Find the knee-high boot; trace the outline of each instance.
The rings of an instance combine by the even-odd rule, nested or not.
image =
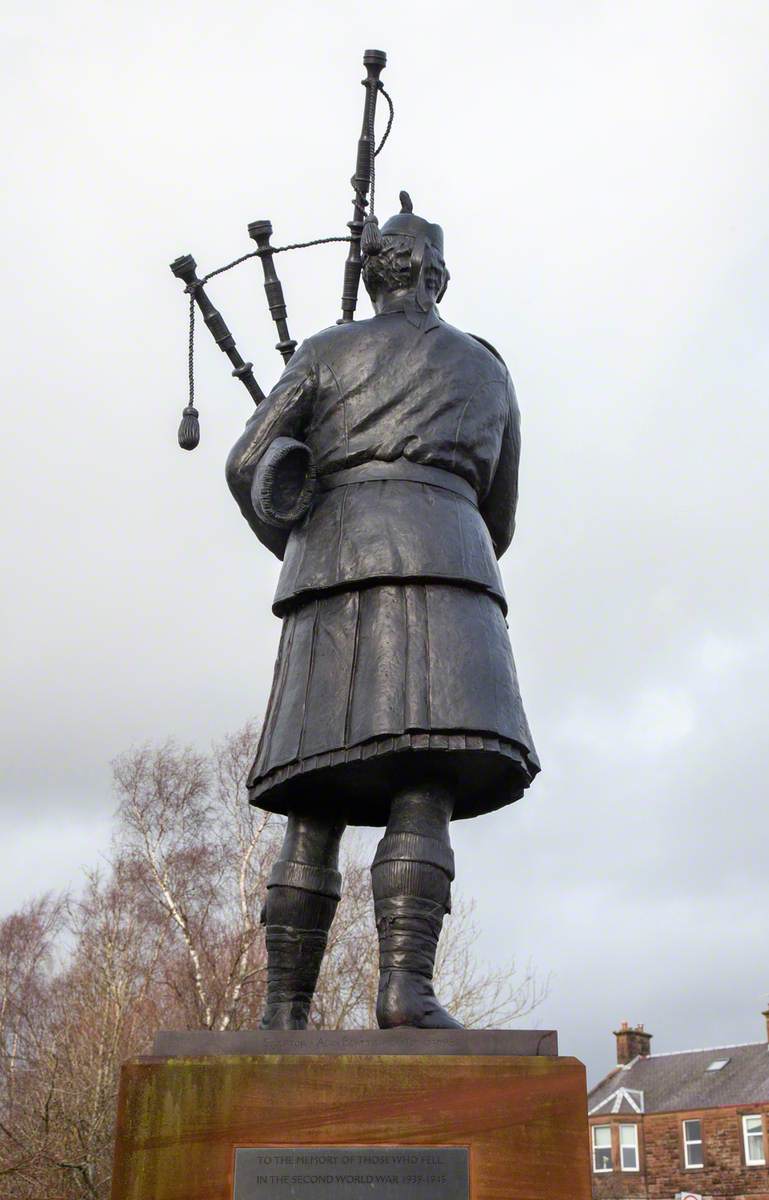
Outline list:
[[[268,978],[266,1003],[260,1029],[306,1029],[311,1004],[330,928],[340,896],[341,878],[339,871],[332,868],[311,866],[297,862],[280,860],[275,863],[270,878],[262,919],[265,925],[268,956]]]
[[[444,916],[450,909],[450,883],[454,876],[454,855],[447,843],[439,839],[409,832],[393,832],[385,835],[378,847],[372,867],[372,880],[379,945],[380,977],[377,1004],[377,1018],[380,1028],[403,1026],[426,1028],[462,1028],[441,1006],[434,993],[432,981],[436,950]]]

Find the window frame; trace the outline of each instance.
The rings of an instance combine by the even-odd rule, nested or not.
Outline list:
[[[591,1160],[593,1173],[598,1174],[605,1174],[614,1172],[613,1137],[611,1124],[596,1124],[591,1125]],[[610,1165],[607,1167],[596,1167],[596,1149],[606,1150],[608,1148]],[[596,1130],[609,1130],[609,1142],[608,1147],[604,1146],[596,1147]]]
[[[682,1121],[682,1131],[683,1151],[684,1169],[689,1170],[699,1170],[704,1169],[704,1138],[702,1122],[702,1118],[687,1118]],[[701,1156],[703,1161],[700,1163],[689,1163],[689,1146],[699,1145],[701,1149]],[[687,1136],[686,1126],[693,1123],[699,1124],[700,1134],[699,1138],[692,1138]]]
[[[640,1173],[640,1151],[639,1144],[638,1127],[637,1123],[624,1122],[618,1124],[618,1137],[619,1159],[620,1171],[627,1173]],[[623,1153],[622,1134],[622,1129],[632,1129],[634,1138],[633,1148],[635,1153],[635,1161],[636,1165],[633,1167],[628,1167],[624,1165]]]
[[[761,1113],[747,1113],[741,1115],[743,1151],[746,1167],[767,1167],[765,1122]],[[761,1138],[762,1156],[760,1160],[751,1158],[749,1154],[749,1136],[756,1137],[757,1133],[748,1134],[747,1125],[748,1120],[758,1120],[759,1124],[758,1134]]]

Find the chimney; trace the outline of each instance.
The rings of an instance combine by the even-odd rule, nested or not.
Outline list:
[[[766,1031],[767,1041],[769,1044],[769,1006],[762,1014],[765,1019],[766,1025]]]
[[[645,1057],[650,1056],[650,1044],[652,1035],[644,1030],[643,1023],[633,1027],[629,1027],[627,1022],[623,1021],[619,1029],[614,1034],[617,1044],[617,1063],[621,1066],[628,1063],[638,1056]]]

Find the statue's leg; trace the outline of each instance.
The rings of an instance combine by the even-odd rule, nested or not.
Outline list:
[[[454,801],[449,789],[439,785],[424,784],[405,789],[394,798],[385,835],[378,846],[372,867],[372,882],[380,952],[380,977],[376,1016],[380,1027],[462,1028],[438,1003],[432,985],[434,961],[443,918],[450,908],[450,885],[454,875],[454,858],[449,839],[449,826]]]
[[[345,825],[337,820],[305,816],[293,813],[288,816],[285,840],[269,880],[262,919],[265,924],[268,955],[268,979],[267,998],[261,1029],[306,1029],[311,1004],[330,928],[340,896],[341,876],[338,869],[339,844]]]

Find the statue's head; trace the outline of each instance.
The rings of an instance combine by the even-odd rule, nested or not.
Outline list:
[[[417,305],[425,312],[441,300],[449,281],[449,274],[443,258],[443,232],[440,226],[415,215],[408,192],[400,192],[401,212],[389,219],[381,229],[382,249],[376,254],[364,255],[363,274],[364,283],[374,305],[389,295],[414,293]]]

